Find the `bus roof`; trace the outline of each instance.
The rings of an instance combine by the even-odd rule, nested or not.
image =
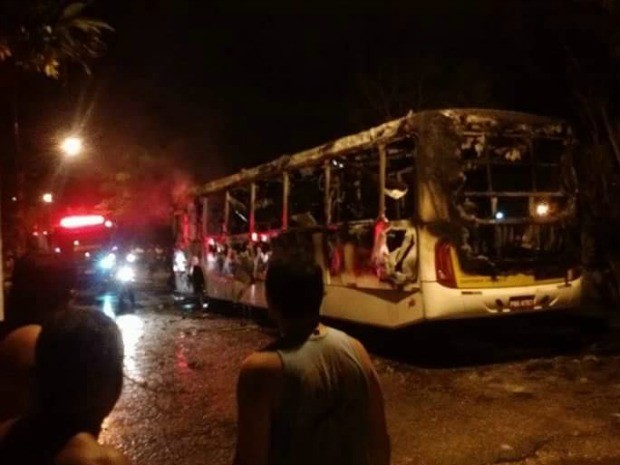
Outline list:
[[[313,148],[290,155],[284,155],[270,162],[248,169],[244,169],[234,174],[207,183],[196,189],[197,195],[206,195],[222,191],[232,187],[265,178],[283,171],[311,166],[334,157],[343,156],[353,151],[369,149],[379,142],[405,136],[413,132],[430,117],[443,117],[452,122],[455,128],[465,131],[470,130],[474,131],[497,126],[500,121],[515,123],[525,133],[533,127],[548,128],[549,133],[557,133],[558,124],[564,126],[564,121],[556,118],[503,110],[489,109],[463,108],[465,109],[454,109],[430,110],[415,113],[411,111],[405,116],[355,134],[346,136]]]

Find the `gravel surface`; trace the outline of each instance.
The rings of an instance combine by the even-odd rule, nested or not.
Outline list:
[[[346,327],[364,342],[371,351],[383,386],[395,465],[476,465],[495,464],[540,465],[620,465],[620,366],[618,329],[568,315],[479,322],[456,322],[422,326],[397,333]],[[213,313],[185,316],[180,306],[171,306],[169,295],[142,291],[141,306],[135,313],[115,316],[126,343],[125,386],[119,403],[104,425],[102,440],[120,448],[137,464],[159,465],[230,464],[235,441],[235,383],[242,358],[273,339],[274,331],[236,315]],[[103,310],[113,315],[114,306],[104,301]]]

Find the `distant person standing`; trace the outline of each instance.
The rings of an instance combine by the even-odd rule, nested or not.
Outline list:
[[[193,255],[191,262],[190,277],[194,296],[196,300],[199,310],[203,310],[204,306],[205,279],[203,270],[198,257]]]
[[[266,275],[266,294],[270,314],[277,323],[281,337],[270,346],[249,356],[242,365],[237,388],[238,414],[238,438],[234,465],[256,464],[387,465],[390,460],[390,447],[385,418],[383,398],[377,374],[367,353],[361,343],[340,331],[319,324],[319,311],[323,296],[322,270],[318,266],[291,258],[287,260],[271,260]]]
[[[35,379],[33,400],[26,412],[0,426],[0,463],[13,465],[90,464],[98,463],[126,465],[128,461],[122,454],[109,447],[99,444],[97,440],[103,420],[111,411],[120,395],[122,386],[123,348],[121,336],[115,322],[101,312],[94,310],[68,310],[59,313],[43,326],[36,342],[35,359]]]

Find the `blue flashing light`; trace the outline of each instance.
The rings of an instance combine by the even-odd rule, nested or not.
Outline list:
[[[112,253],[110,253],[104,257],[99,261],[99,265],[102,269],[107,270],[109,270],[113,268],[115,264],[116,260],[116,255]]]

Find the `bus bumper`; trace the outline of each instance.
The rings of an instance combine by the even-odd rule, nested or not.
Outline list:
[[[441,319],[471,318],[514,314],[521,313],[533,313],[579,307],[581,301],[582,277],[572,281],[517,287],[465,289],[456,289],[444,287],[436,282],[423,282],[423,289],[425,318],[430,320]]]

